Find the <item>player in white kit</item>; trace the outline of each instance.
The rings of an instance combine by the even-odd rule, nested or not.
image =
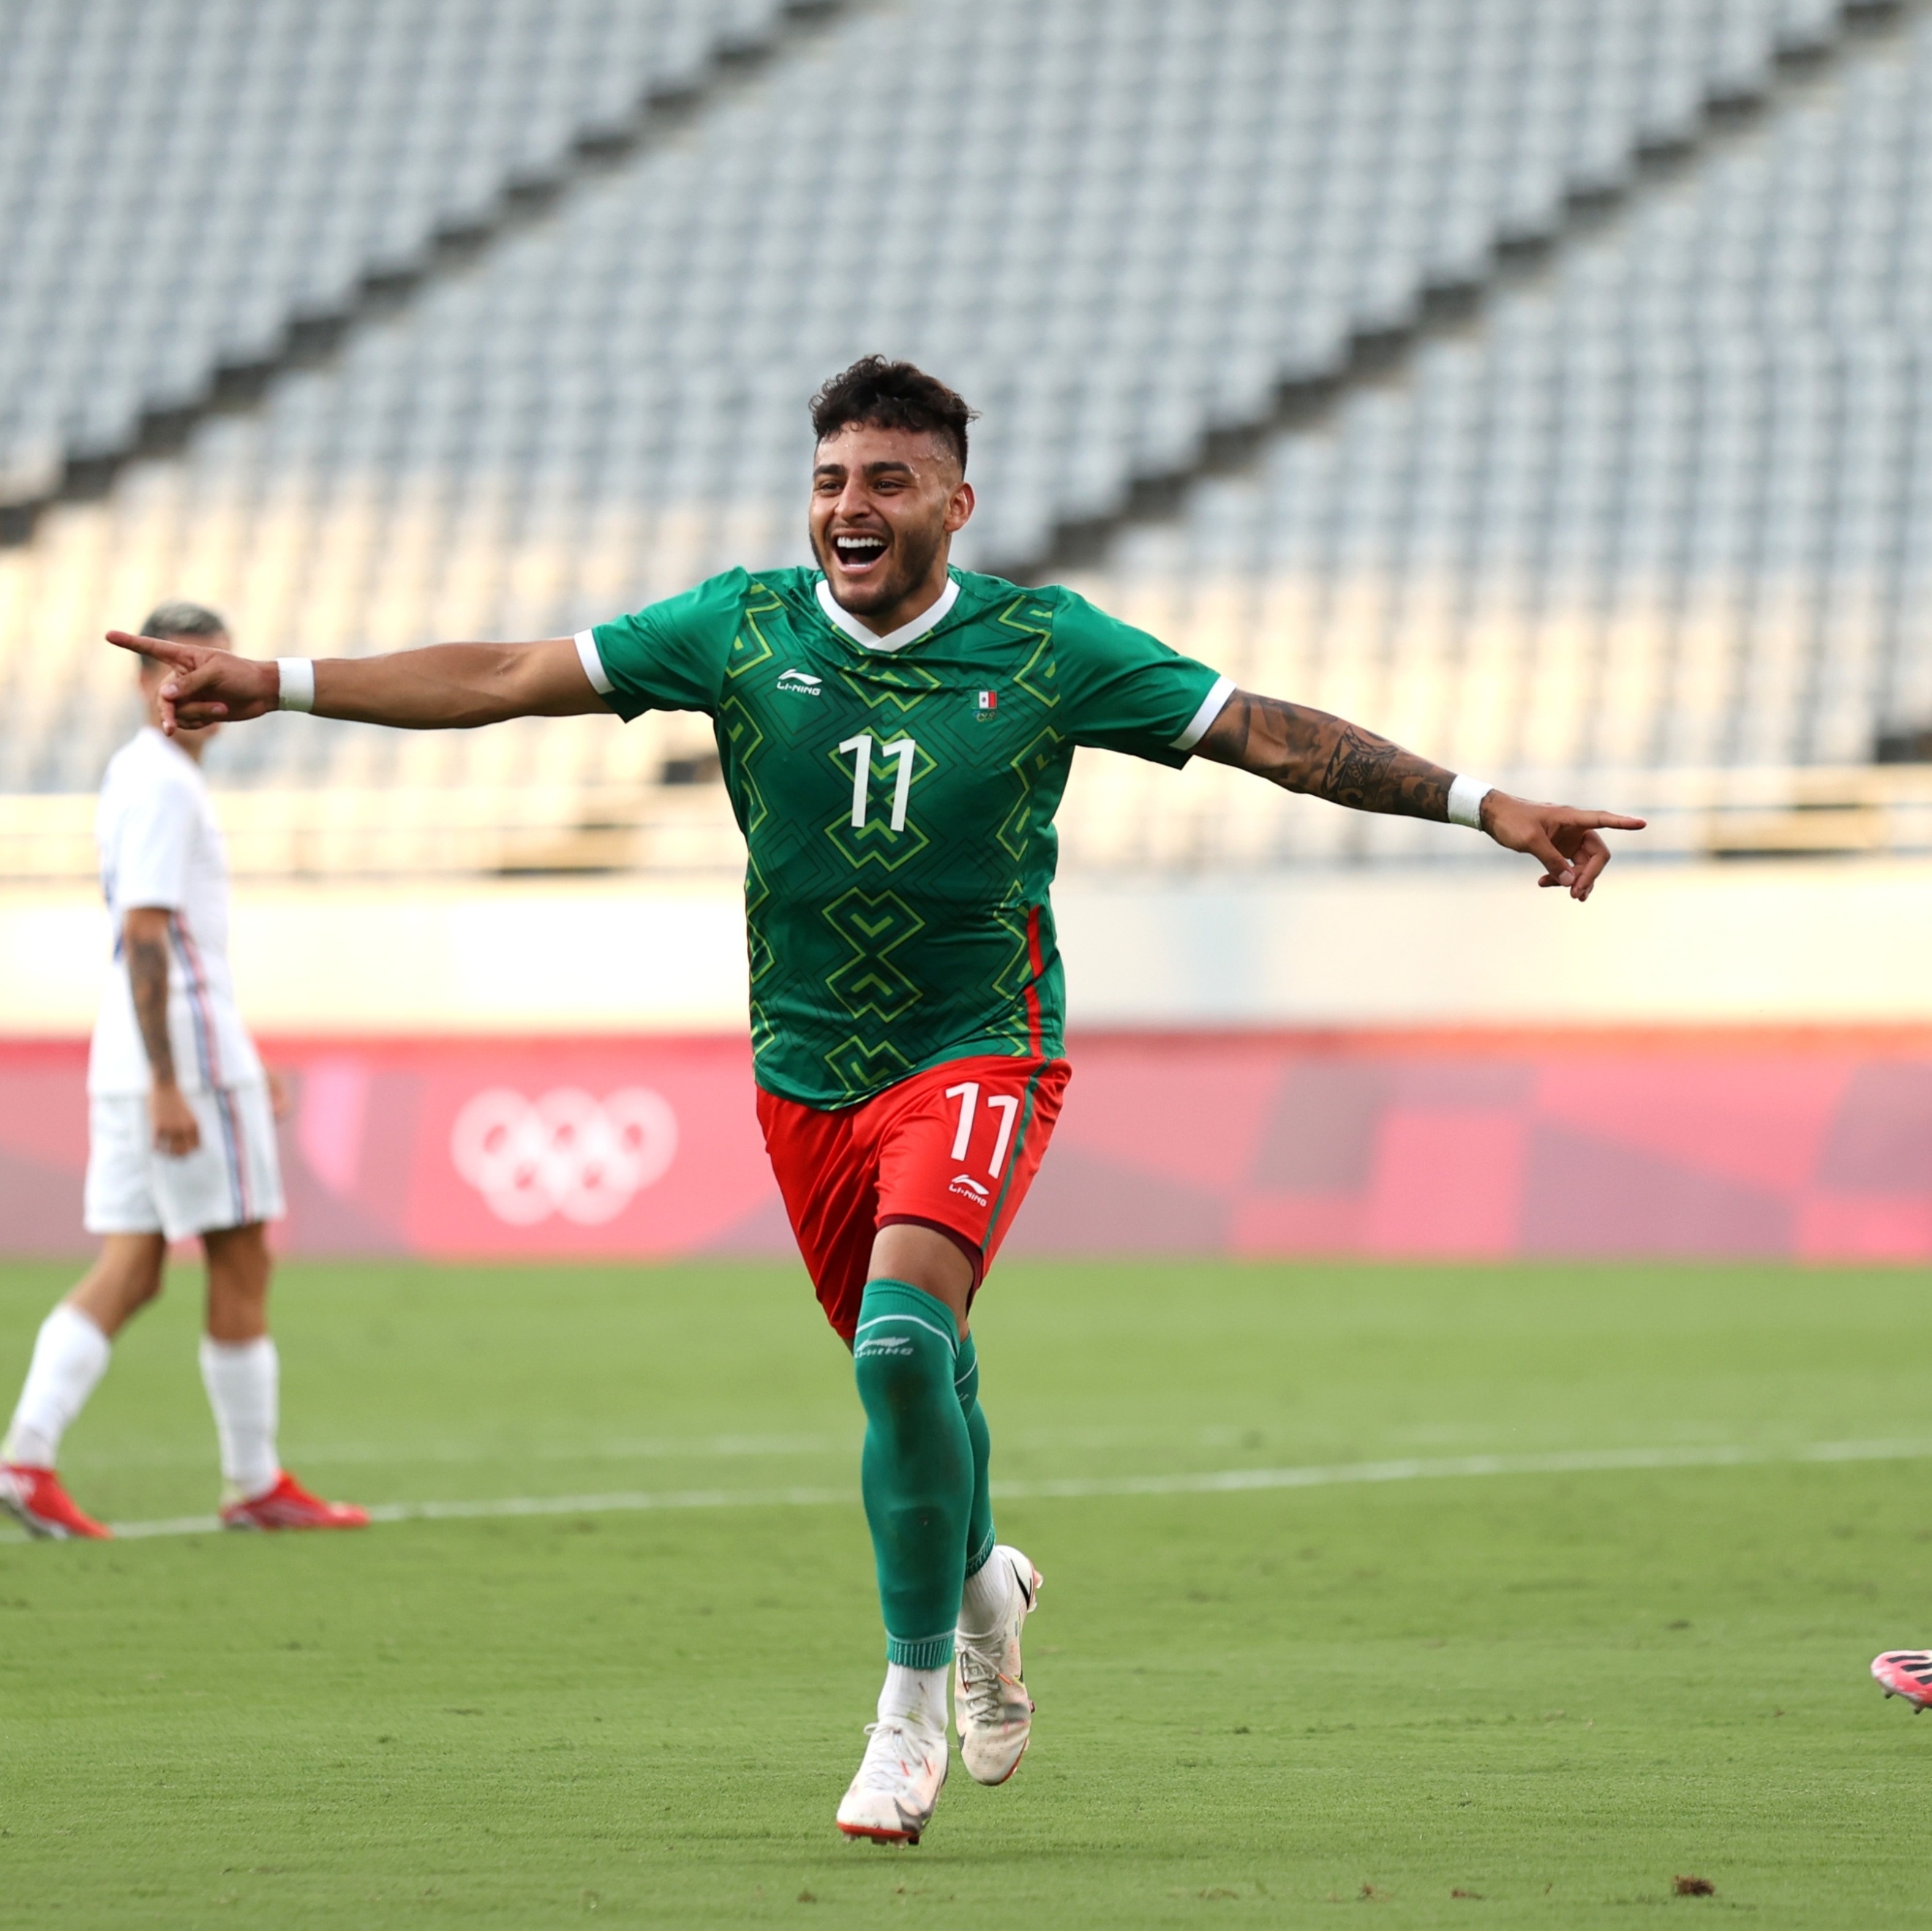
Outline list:
[[[107,1368],[112,1339],[128,1319],[161,1291],[169,1242],[200,1236],[206,1255],[208,1297],[200,1361],[218,1435],[226,1526],[259,1529],[361,1527],[369,1519],[361,1508],[320,1501],[281,1469],[277,1448],[279,1364],[265,1315],[272,1264],[264,1224],[284,1212],[269,1082],[236,1009],[227,961],[228,879],[225,849],[199,763],[214,729],[162,735],[157,694],[164,670],[143,660],[140,685],[149,723],[110,761],[96,820],[102,877],[115,942],[114,972],[93,1036],[89,1065],[90,1152],[85,1189],[85,1225],[104,1243],[94,1267],[41,1325],[22,1394],[0,1453],[0,1505],[36,1536],[105,1537],[110,1531],[76,1508],[55,1472],[60,1440]],[[152,633],[228,649],[222,621],[198,605],[164,604],[148,620]]]

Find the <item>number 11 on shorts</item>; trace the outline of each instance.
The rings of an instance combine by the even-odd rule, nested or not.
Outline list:
[[[963,1163],[968,1158],[980,1093],[979,1082],[964,1082],[945,1090],[944,1097],[961,1101],[958,1126],[952,1150],[952,1160]],[[986,1099],[987,1110],[1001,1114],[987,1169],[989,1177],[999,1177],[1010,1147],[1020,1100],[1016,1095],[991,1095]]]

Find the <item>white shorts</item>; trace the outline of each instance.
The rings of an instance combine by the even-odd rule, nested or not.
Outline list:
[[[84,1220],[87,1231],[95,1234],[162,1232],[170,1240],[278,1218],[285,1210],[272,1111],[266,1084],[184,1094],[200,1127],[200,1145],[190,1154],[176,1158],[157,1151],[146,1096],[96,1095],[90,1099],[90,1150],[85,1186]]]

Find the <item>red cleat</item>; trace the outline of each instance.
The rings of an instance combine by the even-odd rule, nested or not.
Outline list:
[[[1882,1654],[1871,1664],[1871,1673],[1888,1696],[1898,1696],[1912,1705],[1915,1715],[1932,1703],[1932,1652],[1924,1651],[1903,1651]]]
[[[50,1539],[111,1539],[111,1531],[81,1512],[68,1496],[53,1468],[0,1462],[0,1507],[12,1516],[34,1537]]]
[[[252,1499],[230,1503],[221,1508],[220,1518],[224,1528],[238,1530],[334,1529],[356,1528],[368,1525],[370,1518],[366,1510],[356,1505],[326,1501],[307,1491],[285,1470],[271,1489]]]

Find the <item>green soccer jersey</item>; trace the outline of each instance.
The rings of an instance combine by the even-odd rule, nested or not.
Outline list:
[[[828,1110],[860,1102],[916,1070],[970,1054],[1060,1055],[1064,986],[1048,895],[1058,855],[1053,820],[1077,745],[1103,747],[1180,766],[1232,688],[1214,673],[1060,587],[1035,590],[960,570],[913,634],[874,639],[835,604],[817,571],[788,568],[753,575],[737,569],[579,637],[579,649],[592,681],[627,721],[652,708],[700,711],[712,716],[730,802],[746,841],[752,1026],[758,1081],[772,1093]]]

